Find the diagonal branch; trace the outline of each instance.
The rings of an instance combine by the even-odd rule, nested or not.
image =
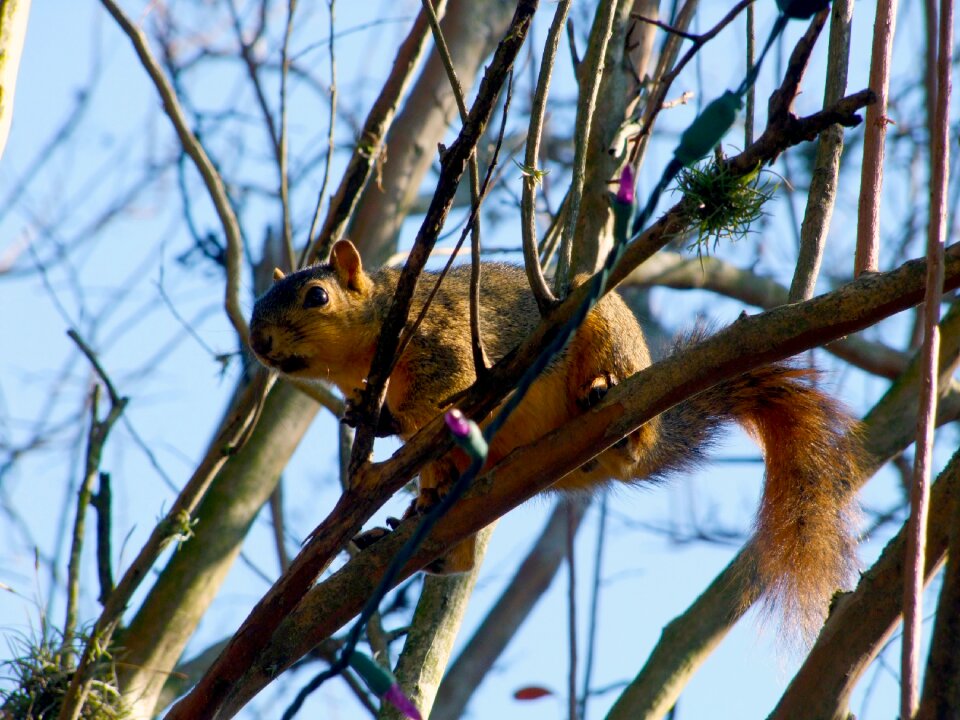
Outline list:
[[[925,261],[916,259],[891,272],[863,278],[815,299],[742,319],[678,357],[672,357],[638,373],[610,391],[604,402],[533,444],[518,449],[476,482],[461,501],[436,526],[433,533],[407,566],[398,581],[441,554],[453,544],[519,505],[667,408],[717,382],[772,361],[779,360],[867,326],[921,301]],[[202,715],[220,707],[229,716],[312,646],[348,621],[360,608],[396,551],[412,532],[416,520],[404,522],[397,531],[363,551],[346,566],[309,593],[267,639],[258,630],[262,651],[221,689],[224,699],[210,704],[196,703],[192,708]],[[430,424],[386,462],[366,467],[364,485],[389,495],[413,457],[438,441],[442,422],[438,419]],[[349,493],[319,528],[310,545],[336,547],[346,539],[336,535],[359,525],[364,509],[357,510],[353,505],[373,503],[368,494]],[[946,263],[947,288],[960,287],[960,249],[952,248]],[[290,597],[273,601],[291,608],[298,599]]]
[[[252,611],[228,647],[198,686],[169,713],[170,720],[198,717],[222,707],[228,696],[242,697],[236,682],[250,669],[261,649],[271,642],[271,637],[329,562],[384,501],[399,489],[423,462],[450,447],[441,419],[430,423],[384,463],[363,465],[326,519],[317,528],[289,569]],[[847,126],[859,122],[854,112],[872,99],[872,93],[865,91],[842,100],[833,107],[806,118],[787,117],[769,127],[753,146],[729,161],[730,172],[743,175],[751,171],[760,162],[838,122]],[[586,284],[573,292],[541,325],[515,354],[492,369],[484,381],[476,384],[462,406],[474,414],[485,414],[498,404],[553,333],[571,316],[586,290]],[[678,204],[649,229],[628,250],[613,274],[612,287],[682,228],[682,209]],[[471,112],[471,121],[464,127],[460,139],[444,154],[443,177],[462,176],[470,150],[463,139],[480,137]],[[407,267],[421,268],[430,249],[430,228],[444,218],[453,187],[448,194],[436,196],[414,249],[419,258]],[[855,327],[847,327],[835,335],[806,338],[794,347],[786,347],[790,354],[854,331]],[[495,60],[481,86],[478,99],[491,96],[490,74],[497,65]],[[960,275],[959,263],[951,257],[951,271]],[[345,604],[345,622],[355,611]],[[822,303],[837,292],[809,302]],[[741,357],[732,363],[743,370]],[[451,169],[451,157],[457,157],[457,165]],[[630,430],[610,439],[610,445]],[[408,306],[412,283],[406,291]],[[784,355],[774,352],[767,360]],[[508,34],[516,43],[515,33]],[[484,517],[498,517],[485,512]]]
[[[220,220],[226,240],[226,276],[225,309],[244,347],[248,344],[248,329],[244,313],[239,302],[240,278],[243,255],[243,243],[238,220],[227,195],[223,181],[199,140],[190,129],[174,90],[150,49],[145,35],[113,0],[100,0],[129,39],[162,100],[164,110],[171,122],[184,149],[193,161],[203,181]]]
[[[436,191],[397,283],[394,300],[384,321],[357,416],[367,420],[358,429],[350,465],[350,473],[353,478],[371,454],[374,435],[392,362],[400,341],[399,334],[406,322],[415,286],[453,203],[455,192],[466,166],[491,118],[496,100],[507,79],[516,57],[526,38],[538,0],[521,0],[508,29],[482,79],[476,99],[457,139],[440,155],[441,169]]]
[[[633,271],[625,282],[643,287],[658,286],[680,289],[706,289],[767,310],[790,302],[788,290],[773,279],[759,275],[713,256],[687,258],[679,253],[661,251]],[[907,355],[883,343],[856,337],[847,337],[828,344],[824,349],[859,368],[889,379],[896,379],[904,370],[908,361]]]
[[[469,117],[457,139],[441,158],[441,175],[437,190],[398,282],[395,299],[385,321],[369,376],[361,416],[374,419],[372,423],[359,429],[355,442],[351,465],[353,469],[369,456],[372,447],[373,433],[384,391],[389,365],[399,343],[399,331],[406,321],[414,288],[453,201],[455,191],[467,163],[492,114],[497,96],[524,41],[537,5],[536,0],[522,0],[518,5],[513,21],[485,74]],[[315,533],[288,570],[252,611],[221,656],[191,693],[177,704],[168,715],[170,720],[212,716],[232,687],[234,682],[246,669],[286,615],[305,593],[339,547],[359,530],[368,515],[383,499],[382,492],[373,493],[355,476],[351,485],[340,498],[331,516],[338,517],[337,530],[328,536]]]

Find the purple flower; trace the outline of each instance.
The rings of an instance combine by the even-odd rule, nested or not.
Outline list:
[[[417,708],[408,697],[407,698],[397,684],[393,684],[382,696],[382,699],[390,703],[411,720],[422,720],[422,716]]]
[[[628,163],[623,168],[621,172],[618,190],[616,196],[618,201],[630,205],[634,203],[634,172],[632,166]]]
[[[460,410],[454,408],[446,413],[444,417],[446,425],[453,435],[459,438],[467,438],[470,433],[470,422]]]

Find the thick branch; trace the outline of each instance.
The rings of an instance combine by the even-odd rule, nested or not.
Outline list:
[[[288,571],[252,611],[226,651],[199,685],[171,711],[170,719],[198,717],[220,705],[229,693],[239,699],[248,689],[241,692],[236,680],[248,671],[261,649],[268,644],[276,629],[320,573],[378,507],[410,478],[424,461],[449,447],[449,438],[439,418],[427,426],[385,463],[364,466],[323,523],[317,528]],[[477,417],[496,406],[556,329],[569,318],[586,293],[586,286],[580,286],[553,312],[514,355],[494,368],[484,382],[476,384],[463,406]],[[799,120],[790,116],[780,126],[771,126],[745,153],[729,160],[731,172],[742,174],[752,171],[759,162],[836,122],[855,125],[858,120],[854,112],[873,97],[868,90],[844,99],[833,108]],[[681,209],[677,205],[633,243],[613,274],[613,286],[682,228]],[[891,275],[865,279],[862,289],[869,290],[871,281],[887,288],[891,279],[909,276],[914,294],[861,319],[863,326],[911,304],[919,289],[914,265]],[[788,355],[856,330],[856,322],[832,335],[811,335],[783,348]],[[809,302],[819,304],[841,296],[846,291],[838,291]],[[960,263],[951,258],[951,272],[960,276]],[[744,370],[741,357],[732,361],[732,366]],[[357,610],[344,605],[349,614],[339,622],[343,623]],[[807,307],[807,303],[786,310],[797,313]],[[461,151],[460,173],[465,165],[466,155]],[[612,438],[608,445],[628,433],[629,429]],[[827,316],[834,319],[842,316],[831,310]],[[854,295],[861,291],[861,285],[852,285]],[[763,345],[774,335],[762,334]],[[767,359],[785,356],[775,351]],[[486,513],[484,517],[496,517],[503,513]],[[663,409],[652,408],[654,416]]]
[[[679,357],[672,357],[641,372],[610,391],[604,402],[536,443],[517,450],[479,480],[455,508],[439,522],[431,536],[404,571],[404,577],[442,553],[454,543],[497,518],[585,462],[667,408],[721,380],[853,332],[919,302],[922,295],[924,260],[911,261],[894,272],[863,278],[813,300],[742,319]],[[233,712],[275,676],[276,669],[285,667],[356,614],[392,556],[411,532],[413,523],[407,521],[399,530],[367,549],[308,595],[283,623],[245,675],[231,685],[225,707]],[[417,455],[426,455],[441,436],[440,419],[430,424],[386,462],[368,468],[364,486],[389,494],[403,481],[398,479]],[[372,504],[368,493],[345,501],[321,525],[311,544],[335,547],[346,539],[337,534],[358,525],[365,509],[355,510],[354,504]],[[955,249],[947,255],[947,287],[960,286],[960,254]]]
[[[475,565],[470,572],[449,576],[426,576],[411,626],[408,631],[395,673],[401,686],[425,717],[436,718],[436,713],[432,711],[441,679],[445,673],[452,650],[474,588],[493,528],[489,526],[479,533],[477,539]],[[377,720],[402,720],[406,717],[397,709],[384,703]]]
[[[336,530],[328,536],[315,531],[304,549],[281,578],[254,609],[222,655],[193,691],[173,708],[168,717],[184,719],[213,715],[237,678],[250,664],[261,647],[346,540],[358,532],[364,521],[384,497],[375,493],[358,477],[339,500],[331,516],[339,519]],[[399,330],[406,321],[414,287],[452,204],[456,187],[491,115],[499,92],[525,39],[537,2],[525,0],[519,3],[512,23],[482,81],[470,115],[457,139],[441,158],[441,175],[437,190],[398,282],[395,300],[385,321],[369,376],[363,415],[376,421],[391,360],[399,342]],[[374,436],[369,428],[357,433],[351,465],[359,465],[356,459],[367,459]]]
[[[758,588],[748,582],[754,562],[752,545],[747,545],[717,577],[689,609],[668,624],[660,641],[637,676],[615,705],[610,718],[660,717],[672,707],[686,683],[705,658],[758,595]],[[915,360],[865,418],[863,441],[868,464],[862,477],[864,481],[891,457],[902,451],[913,439],[919,381],[919,363]],[[941,359],[941,377],[948,378],[952,375],[960,350],[960,308],[945,316],[943,331],[949,342],[945,342]],[[954,420],[960,412],[960,393],[955,386],[941,405],[940,423]]]
[[[789,303],[788,290],[774,280],[735,266],[715,257],[687,258],[678,253],[661,251],[631,273],[625,282],[645,286],[663,286],[678,289],[706,289],[766,309]],[[908,360],[906,355],[884,344],[857,337],[848,337],[825,345],[825,349],[859,368],[883,377],[894,379],[902,373]]]
[[[576,497],[567,502],[558,503],[533,547],[518,567],[512,579],[447,672],[439,689],[430,720],[457,720],[463,716],[468,702],[492,667],[552,582],[565,556],[568,534],[577,529],[590,503],[589,497]]]

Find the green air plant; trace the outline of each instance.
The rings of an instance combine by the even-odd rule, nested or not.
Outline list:
[[[38,644],[21,638],[16,644],[20,645],[18,657],[4,661],[0,673],[8,680],[13,680],[13,687],[0,689],[0,720],[55,720],[59,715],[63,698],[73,675],[73,664],[67,657],[75,658],[78,652],[75,648],[70,654],[59,644],[51,640],[46,640]],[[116,684],[113,663],[105,653],[95,665],[94,677],[80,716],[84,720],[119,720],[127,716]],[[85,643],[86,638],[77,638],[79,644]]]
[[[695,237],[689,249],[696,248],[698,255],[709,252],[716,247],[720,240],[726,237],[734,241],[745,237],[751,226],[763,213],[763,206],[776,193],[777,183],[762,180],[759,169],[745,176],[736,176],[728,171],[721,155],[681,170],[677,178],[677,188],[686,199],[685,231],[681,234]]]

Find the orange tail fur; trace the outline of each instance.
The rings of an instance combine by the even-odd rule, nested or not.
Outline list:
[[[807,642],[812,640],[825,618],[832,595],[850,581],[856,567],[855,555],[853,490],[862,471],[862,453],[857,422],[837,402],[812,384],[818,372],[781,363],[762,367],[718,385],[663,414],[664,445],[670,447],[669,435],[682,435],[701,444],[709,442],[710,430],[725,418],[737,421],[761,444],[765,456],[766,476],[754,539],[758,560],[756,571],[763,604],[769,609],[778,608],[788,623],[799,628]]]

